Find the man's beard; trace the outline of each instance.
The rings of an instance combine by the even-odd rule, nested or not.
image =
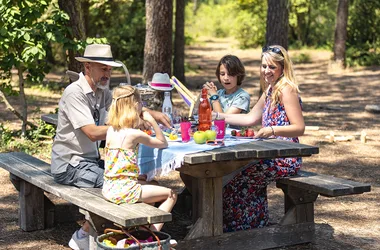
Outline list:
[[[109,86],[109,84],[110,80],[108,79],[106,84],[104,85],[102,84],[102,80],[101,78],[99,82],[95,82],[91,76],[92,83],[93,82],[95,84],[96,88],[98,88],[102,90],[104,90],[108,88]]]

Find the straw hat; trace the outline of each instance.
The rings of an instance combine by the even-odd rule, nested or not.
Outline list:
[[[114,67],[120,67],[123,65],[115,62],[113,58],[110,45],[102,44],[93,44],[86,46],[86,48],[83,57],[76,57],[74,58],[80,62],[94,62]]]
[[[147,83],[149,84],[149,86],[153,89],[163,91],[170,91],[175,87],[171,84],[169,75],[166,73],[155,73],[153,76],[152,81]]]

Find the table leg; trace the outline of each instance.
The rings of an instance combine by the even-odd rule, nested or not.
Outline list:
[[[207,178],[197,179],[197,181],[193,183],[193,211],[197,211],[196,215],[198,217],[195,223],[186,237],[185,240],[195,239],[200,237],[215,236],[222,235],[223,233],[222,222],[223,218],[222,211],[222,177],[215,177],[213,178]]]

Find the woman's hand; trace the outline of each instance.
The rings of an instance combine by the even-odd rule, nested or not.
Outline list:
[[[203,86],[203,88],[207,89],[208,93],[210,96],[218,94],[217,93],[217,88],[214,84],[213,82],[206,82]]]
[[[261,128],[255,135],[254,138],[268,138],[274,136],[273,131],[271,127],[265,127]]]

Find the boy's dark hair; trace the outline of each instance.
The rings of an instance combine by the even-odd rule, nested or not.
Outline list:
[[[221,83],[220,76],[220,66],[223,65],[227,70],[229,75],[232,76],[237,76],[237,85],[241,85],[245,77],[245,68],[243,64],[238,57],[237,57],[233,55],[227,55],[223,57],[222,57],[217,66],[216,71],[216,75],[220,83]]]

